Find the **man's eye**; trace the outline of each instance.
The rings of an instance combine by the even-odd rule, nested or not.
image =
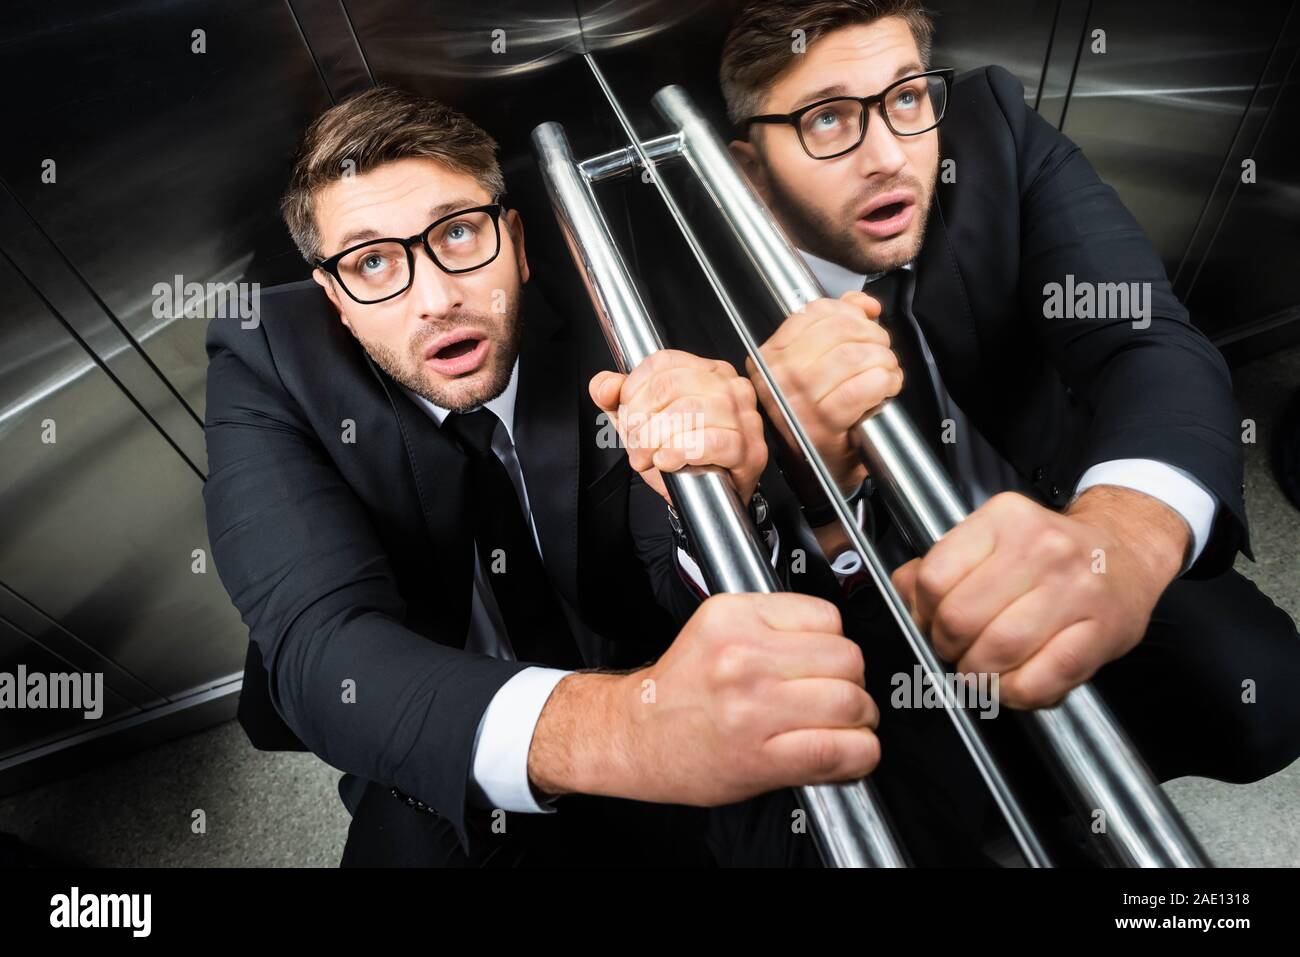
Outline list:
[[[447,239],[452,242],[462,242],[472,238],[473,231],[467,224],[457,223],[450,227],[446,234]]]
[[[387,260],[377,254],[371,254],[364,257],[360,265],[363,272],[372,272],[380,270],[387,264]]]
[[[839,116],[834,110],[827,110],[816,115],[813,122],[815,126],[827,127],[832,126],[839,122]]]
[[[904,109],[914,107],[918,102],[918,98],[916,92],[912,90],[904,90],[899,93],[895,99],[895,107]]]

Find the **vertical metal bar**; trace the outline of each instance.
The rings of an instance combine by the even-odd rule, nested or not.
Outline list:
[[[1076,793],[1072,796],[1083,807],[1105,812],[1105,839],[1111,851],[1127,865],[1197,867],[1210,864],[1200,846],[1095,691],[1087,684],[1073,690],[1058,707],[1028,712],[1029,724]],[[653,104],[682,138],[685,158],[719,209],[780,308],[792,313],[824,294],[804,261],[799,257],[769,211],[753,191],[718,136],[681,87],[669,86],[656,93]],[[886,503],[899,526],[920,553],[967,516],[969,508],[899,407],[887,402],[859,423],[855,437],[867,466],[885,491]],[[927,640],[914,641],[915,625],[903,627],[923,663],[934,654]],[[902,602],[888,580],[880,589],[891,608]],[[966,716],[949,708],[955,722]]]
[[[953,685],[946,681],[942,666],[891,583],[886,569],[854,518],[847,503],[772,376],[757,343],[670,191],[655,177],[673,217],[719,299],[731,323],[773,399],[856,551],[862,558],[887,607],[913,651],[932,686],[939,691],[941,702],[959,737],[988,788],[1028,864],[1033,867],[1051,867],[1051,860],[970,716],[957,704]],[[760,206],[755,211],[766,215],[766,209]]]
[[[580,173],[561,125],[547,122],[533,130],[533,144],[558,222],[590,296],[616,362],[625,373],[662,346],[652,319],[634,284],[586,178]],[[734,489],[719,470],[693,468],[665,476],[672,498],[693,540],[699,545],[701,563],[711,591],[773,593],[780,588],[763,548]],[[861,781],[850,784],[822,785],[798,788],[801,800],[810,817],[818,847],[828,866],[906,867],[905,855],[887,824],[873,789]]]

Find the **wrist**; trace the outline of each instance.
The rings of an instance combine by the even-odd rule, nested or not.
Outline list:
[[[547,798],[571,793],[617,795],[625,791],[630,768],[628,740],[629,704],[635,691],[627,684],[632,675],[580,672],[565,677],[559,682],[539,717],[528,756],[528,775],[531,786]]]
[[[1162,502],[1144,493],[1117,486],[1093,486],[1076,498],[1067,509],[1067,516],[1102,529],[1115,544],[1126,551],[1157,595],[1182,573],[1191,545],[1191,531],[1184,519]]]

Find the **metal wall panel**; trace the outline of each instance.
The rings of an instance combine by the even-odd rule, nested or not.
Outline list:
[[[87,719],[85,710],[56,709],[48,707],[38,709],[20,708],[6,709],[0,725],[0,763],[8,756],[71,734],[75,734],[137,712],[137,708],[115,693],[105,681],[101,686],[100,717]],[[0,617],[0,672],[17,678],[22,667],[27,675],[42,673],[48,679],[50,675],[79,673],[80,669],[54,654],[9,622]]]
[[[623,145],[623,136],[578,53],[593,50],[642,133],[660,130],[648,97],[667,83],[682,83],[721,120],[716,58],[737,0],[509,0],[499,3],[434,0],[176,0],[166,4],[12,3],[0,15],[7,148],[0,156],[0,614],[0,667],[17,654],[44,654],[86,670],[101,661],[125,707],[149,712],[239,670],[246,635],[214,572],[191,574],[191,549],[207,547],[202,513],[204,321],[154,316],[153,284],[172,280],[277,282],[307,275],[276,211],[293,148],[304,125],[325,106],[377,81],[439,97],[469,114],[500,141],[512,202],[524,212],[535,279],[585,319],[590,311],[540,188],[527,141],[535,124],[563,121],[579,156]],[[1298,168],[1288,150],[1297,115],[1293,1],[1264,0],[1239,17],[1206,0],[1129,5],[1113,0],[1010,0],[993,10],[976,0],[938,0],[934,63],[962,70],[998,62],[1023,80],[1027,100],[1077,141],[1146,227],[1179,281],[1201,325],[1223,338],[1253,319],[1295,313]],[[713,301],[652,191],[636,178],[604,187],[608,214],[634,262],[669,278],[650,294],[686,335],[705,325],[695,304]],[[1260,165],[1259,186],[1226,190],[1234,145],[1247,147]],[[1107,53],[1094,55],[1085,43],[1094,28],[1107,30]],[[44,419],[57,422],[57,444],[39,441]],[[55,183],[41,181],[46,159],[57,162]],[[194,52],[194,30],[204,30],[205,51]]]
[[[1036,103],[1053,38],[1053,29],[1057,19],[1058,0],[1010,0],[997,4],[995,12],[982,0],[939,0],[928,5],[935,15],[936,32],[932,60],[934,66],[954,67],[959,72],[994,64],[1007,68],[1024,84],[1028,103]]]
[[[192,572],[194,548],[209,554],[201,496],[201,479],[91,355],[4,255],[0,256],[0,355],[22,359],[0,366],[0,580],[11,593],[161,697],[174,698],[239,668],[247,635],[209,560],[203,575]]]
[[[1114,0],[1096,0],[1092,4],[1075,79],[1064,117],[1063,130],[1081,146],[1103,179],[1115,187],[1154,242],[1172,277],[1176,272],[1291,4],[1288,0],[1262,0],[1251,5],[1249,15],[1228,16],[1219,0],[1164,0],[1140,5]],[[1106,53],[1092,53],[1092,32],[1105,30]]]
[[[1182,266],[1175,290],[1184,295],[1200,326],[1224,347],[1241,344],[1249,336],[1259,341],[1242,355],[1257,352],[1267,344],[1300,339],[1300,203],[1300,168],[1295,149],[1300,123],[1300,2],[1294,6],[1233,149],[1225,161],[1214,199],[1196,234],[1203,244],[1195,244]],[[1243,162],[1253,162],[1253,181],[1247,182]]]
[[[0,155],[0,176],[36,224],[192,410],[201,417],[206,365],[203,322],[155,317],[153,286],[180,274],[188,281],[280,281],[297,277],[303,268],[278,218],[276,203],[299,130],[329,99],[288,5],[260,0],[182,0],[166,3],[78,1],[8,5],[0,15],[4,35],[0,82],[7,91],[4,108],[6,148]],[[46,160],[54,160],[55,183],[43,182]],[[195,53],[195,31],[203,31],[204,51]]]

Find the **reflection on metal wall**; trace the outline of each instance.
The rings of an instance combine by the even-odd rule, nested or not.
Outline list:
[[[1251,16],[1233,18],[1226,32],[1223,4],[1215,0],[1186,0],[1155,32],[1150,7],[1113,0],[1096,0],[1092,8],[1062,129],[1083,148],[1102,177],[1117,189],[1152,238],[1172,277],[1182,257],[1291,3],[1287,0],[1253,3]],[[1092,52],[1104,38],[1105,52]]]
[[[576,52],[593,50],[641,131],[661,132],[648,97],[667,83],[684,84],[700,104],[720,116],[715,63],[736,0],[509,0],[495,3],[412,0],[178,0],[170,4],[78,2],[4,9],[0,77],[14,94],[5,101],[6,148],[0,155],[0,584],[0,671],[21,659],[108,671],[116,715],[154,712],[239,669],[247,635],[213,573],[193,574],[191,551],[207,548],[199,489],[206,467],[202,437],[205,323],[156,306],[155,285],[173,280],[281,282],[307,275],[278,218],[276,203],[300,129],[323,107],[377,81],[438,96],[469,113],[500,141],[513,199],[529,222],[530,256],[542,284],[563,290],[577,283],[540,191],[527,146],[530,129],[544,120],[563,121],[581,156],[622,145],[621,135]],[[1248,16],[1228,16],[1211,0],[1161,0],[1136,6],[1112,0],[1012,0],[996,8],[973,0],[940,0],[934,62],[963,69],[998,62],[1022,79],[1028,102],[1077,141],[1152,235],[1197,323],[1223,341],[1297,318],[1300,173],[1287,151],[1300,109],[1296,60],[1300,22],[1296,0],[1261,0]],[[694,267],[657,204],[645,204],[636,183],[614,185],[624,248],[643,265]],[[40,722],[6,726],[0,754],[58,734],[68,727]],[[1241,159],[1257,160],[1258,182],[1240,183]],[[40,442],[44,420],[57,422],[57,444]],[[1094,30],[1105,30],[1106,53],[1092,50]]]
[[[1300,206],[1300,168],[1294,145],[1300,125],[1300,3],[1291,9],[1241,125],[1174,285],[1176,292],[1184,296],[1202,328],[1224,346],[1244,356],[1267,349],[1270,343],[1281,339],[1300,317]]]

